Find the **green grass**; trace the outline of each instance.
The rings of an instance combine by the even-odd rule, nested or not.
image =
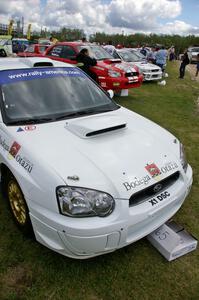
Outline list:
[[[199,299],[199,251],[197,250],[172,262],[168,262],[144,239],[113,253],[84,261],[73,260],[57,254],[51,251],[32,240],[23,237],[13,223],[3,198],[0,202],[0,300],[13,299],[21,300],[26,299],[50,299],[55,300],[59,299],[68,300],[84,299],[88,300],[131,299],[145,300],[149,299],[158,300],[176,299],[195,300]],[[199,238],[199,108],[196,104],[199,94],[199,84],[191,80],[187,72],[185,80],[178,79],[178,68],[176,63],[168,65],[167,70],[169,74],[166,86],[160,86],[155,83],[144,83],[140,89],[132,89],[128,97],[116,98],[116,102],[149,118],[167,129],[174,134],[184,143],[189,163],[192,165],[194,173],[194,181],[191,193],[174,219],[182,225],[195,236]]]

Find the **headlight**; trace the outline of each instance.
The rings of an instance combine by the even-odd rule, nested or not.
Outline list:
[[[180,158],[181,164],[185,172],[187,171],[188,164],[186,159],[185,150],[184,152],[184,147],[180,142]]]
[[[113,210],[115,205],[115,201],[109,194],[102,192],[94,190],[84,188],[74,187],[62,186],[57,188],[57,196],[60,212],[65,215],[73,217],[80,217],[97,216],[104,217],[110,214]]]
[[[121,76],[120,72],[117,72],[112,70],[108,70],[108,74],[109,76],[114,78],[118,77],[122,77]]]

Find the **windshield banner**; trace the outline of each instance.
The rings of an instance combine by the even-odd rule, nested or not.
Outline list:
[[[54,68],[38,68],[14,70],[10,70],[2,71],[0,74],[0,84],[6,84],[13,83],[19,81],[23,81],[36,79],[40,78],[61,77],[85,77],[84,73],[80,70],[76,68],[71,67],[65,68],[56,68],[52,67]]]

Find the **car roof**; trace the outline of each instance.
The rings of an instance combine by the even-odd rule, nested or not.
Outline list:
[[[90,43],[86,42],[86,43],[74,41],[75,42],[70,42],[64,41],[66,42],[58,42],[52,46],[62,45],[66,45],[77,46],[97,46],[94,44]]]
[[[23,69],[38,67],[75,67],[75,66],[70,64],[57,61],[49,59],[50,58],[34,57],[9,57],[7,58],[0,58],[0,71],[4,70]]]

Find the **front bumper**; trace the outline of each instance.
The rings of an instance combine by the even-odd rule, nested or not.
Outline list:
[[[115,91],[132,88],[140,87],[142,83],[143,79],[143,76],[141,75],[134,77],[120,77],[116,78],[108,77],[98,76],[99,84],[103,89],[107,90],[111,89]]]
[[[162,71],[158,72],[144,72],[143,70],[144,80],[145,81],[149,81],[158,80],[162,79]]]
[[[49,248],[63,255],[74,258],[83,259],[93,257],[99,255],[108,253],[128,245],[145,236],[163,224],[177,212],[181,206],[189,192],[192,184],[192,170],[190,165],[187,170],[186,179],[186,183],[182,178],[173,186],[168,189],[171,197],[159,203],[155,207],[151,207],[148,201],[133,207],[129,207],[129,200],[116,199],[116,209],[110,216],[103,218],[94,217],[88,218],[70,218],[50,211],[36,204],[32,201],[29,201],[30,216],[37,241]]]

